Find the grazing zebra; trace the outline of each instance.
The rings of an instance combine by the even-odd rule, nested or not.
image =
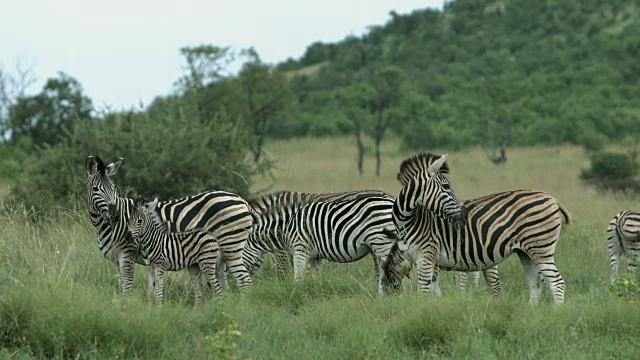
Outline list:
[[[236,281],[240,289],[250,286],[253,282],[242,262],[242,251],[253,223],[248,203],[237,195],[222,191],[210,191],[172,200],[159,202],[157,206],[161,217],[170,232],[185,232],[195,229],[218,234],[219,255]],[[114,175],[121,164],[123,159],[120,159],[106,168],[100,159],[98,168],[106,169],[98,172],[103,175],[90,177],[88,181],[90,209],[93,221],[94,217],[103,219],[106,224],[113,223],[118,232],[119,239],[124,238],[128,221],[135,205],[133,200],[119,197],[114,184],[110,177]],[[129,247],[127,252],[119,252],[122,263],[129,266],[120,266],[121,278],[126,280],[130,289],[133,276],[133,263],[140,254],[134,241]],[[222,287],[226,286],[225,268],[220,261],[217,267],[218,280]],[[149,272],[149,289],[153,289],[153,272]],[[99,158],[88,157],[87,164],[98,162]],[[111,235],[110,228],[104,231],[108,239]]]
[[[150,271],[154,273],[155,284],[154,291],[156,304],[161,304],[163,300],[163,278],[166,271],[175,271],[187,268],[191,276],[194,288],[195,298],[195,305],[199,304],[203,298],[200,276],[202,273],[214,290],[214,296],[222,294],[222,289],[216,277],[216,268],[219,248],[216,235],[210,232],[194,229],[183,232],[169,232],[158,211],[158,202],[157,197],[153,202],[147,203],[143,200],[136,201],[136,208],[129,220],[128,227],[132,237],[138,241],[142,256],[149,261]]]
[[[465,202],[467,221],[461,229],[427,211],[404,205],[411,202],[403,192],[416,177],[425,176],[430,165],[438,160],[438,156],[431,154],[422,154],[404,161],[397,176],[403,185],[403,190],[394,205],[394,219],[399,235],[399,250],[406,251],[414,255],[418,270],[423,269],[423,276],[418,275],[420,290],[426,292],[431,290],[435,264],[444,269],[463,271],[476,271],[495,266],[514,253],[518,255],[525,271],[529,288],[529,303],[534,304],[538,303],[546,282],[556,303],[563,303],[565,284],[554,262],[554,254],[561,228],[563,216],[570,223],[570,215],[558,200],[544,192],[529,190],[521,190],[498,193]],[[409,194],[415,197],[421,196],[420,191]]]
[[[630,270],[636,271],[637,265],[640,260],[640,212],[630,211],[622,211],[613,217],[607,228],[607,240],[610,259],[610,269],[611,267],[610,279],[613,283],[618,274],[618,266],[620,257],[625,254],[628,258],[628,265]]]
[[[123,160],[122,158],[105,166],[104,162],[98,157],[89,156],[85,163],[85,169],[87,173],[87,183],[89,216],[98,238],[98,247],[105,258],[115,263],[118,268],[120,286],[122,293],[127,294],[131,293],[135,263],[146,265],[144,259],[139,256],[138,244],[127,239],[127,221],[134,209],[133,199],[118,198],[116,187],[110,177],[116,174]],[[153,287],[153,277],[151,272],[148,272],[148,286],[149,292]],[[112,218],[111,213],[115,214]]]
[[[391,212],[393,200],[385,196],[363,195],[354,196],[352,200],[333,201],[311,200],[314,196],[306,196],[306,201],[302,199],[299,193],[266,194],[261,200],[262,203],[268,203],[272,205],[262,209],[260,215],[256,215],[254,228],[243,254],[243,258],[248,269],[254,269],[261,264],[263,253],[270,251],[293,253],[294,278],[299,281],[303,278],[307,263],[311,261],[312,268],[319,271],[323,259],[343,263],[356,261],[371,253],[374,261],[374,268],[378,285],[378,294],[382,295],[380,266],[384,263],[390,248],[396,241],[395,229],[391,220]]]
[[[243,252],[243,259],[245,266],[252,275],[261,265],[264,258],[264,254],[269,252],[274,253],[278,270],[283,274],[290,267],[291,259],[288,248],[282,236],[286,224],[301,206],[312,201],[321,201],[332,202],[358,199],[371,196],[378,196],[393,199],[392,195],[376,190],[361,190],[337,193],[321,193],[317,194],[300,192],[284,191],[267,194],[262,196],[250,203],[255,217],[253,228]],[[320,269],[321,260],[313,264]]]

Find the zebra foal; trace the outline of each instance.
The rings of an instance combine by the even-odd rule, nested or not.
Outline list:
[[[148,260],[151,271],[154,275],[155,282],[153,291],[155,296],[155,302],[160,305],[163,300],[163,280],[165,271],[175,271],[187,268],[192,279],[195,296],[195,305],[199,304],[203,298],[200,277],[202,273],[213,288],[214,296],[222,294],[222,288],[216,277],[216,269],[219,250],[216,234],[198,229],[193,229],[183,232],[169,232],[159,213],[157,197],[154,201],[148,203],[143,200],[136,201],[136,208],[129,220],[128,227],[132,237],[139,243],[140,251],[144,259]]]

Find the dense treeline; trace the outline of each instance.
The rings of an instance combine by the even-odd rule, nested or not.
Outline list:
[[[592,0],[576,2],[507,0],[501,1],[459,0],[446,3],[443,10],[419,10],[407,15],[392,13],[387,25],[374,27],[362,38],[350,37],[336,44],[313,43],[299,61],[290,60],[277,66],[293,75],[292,87],[299,103],[299,119],[287,126],[278,127],[274,136],[349,132],[354,129],[335,96],[336,89],[358,82],[370,83],[372,73],[391,65],[403,70],[402,100],[389,113],[392,128],[399,133],[407,146],[413,148],[475,145],[488,138],[487,127],[492,138],[507,137],[513,145],[572,143],[581,144],[595,141],[620,140],[627,135],[640,132],[640,108],[637,101],[640,94],[640,66],[637,61],[640,49],[640,6],[638,1],[603,2]]]
[[[590,0],[580,2],[507,0],[498,1],[458,0],[445,3],[443,10],[423,9],[403,16],[391,11],[388,23],[371,27],[363,37],[350,36],[337,43],[312,43],[302,57],[277,64],[265,64],[253,48],[238,50],[210,45],[180,48],[186,64],[172,94],[159,96],[150,105],[136,110],[97,112],[78,80],[64,73],[48,80],[40,93],[26,96],[25,88],[32,81],[26,72],[14,76],[0,70],[0,177],[11,180],[13,193],[28,205],[47,206],[84,191],[82,164],[87,155],[123,156],[129,165],[122,167],[122,185],[134,184],[137,195],[169,197],[215,187],[248,195],[252,175],[269,169],[269,159],[262,155],[265,138],[354,134],[359,155],[357,165],[362,175],[363,137],[368,136],[374,140],[378,170],[381,162],[379,147],[387,133],[394,132],[406,149],[459,148],[481,144],[495,153],[497,147],[562,143],[581,144],[590,151],[601,151],[603,144],[631,141],[640,135],[640,64],[640,1],[601,2]],[[587,180],[611,173],[596,166],[582,175]],[[637,151],[618,163],[632,163],[632,177],[638,173]],[[237,74],[227,71],[234,60],[242,62]],[[599,153],[593,160],[610,158]]]

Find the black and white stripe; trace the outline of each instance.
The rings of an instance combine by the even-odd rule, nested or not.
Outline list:
[[[204,275],[214,292],[214,296],[222,293],[222,289],[216,277],[216,270],[219,248],[217,234],[195,228],[184,232],[169,232],[157,209],[158,203],[157,199],[147,204],[144,200],[136,202],[136,208],[129,220],[129,229],[133,238],[139,241],[142,256],[149,261],[150,270],[154,275],[155,285],[154,290],[155,302],[160,305],[163,300],[163,280],[165,271],[175,271],[187,268],[192,278],[195,296],[195,305],[199,304],[203,298],[200,276]]]
[[[250,203],[255,215],[254,225],[244,250],[243,255],[244,264],[251,273],[261,266],[265,253],[274,253],[278,269],[283,273],[291,266],[291,257],[288,247],[283,238],[283,234],[286,224],[300,207],[307,203],[318,201],[332,202],[354,200],[371,196],[383,197],[393,199],[392,195],[376,190],[360,190],[356,191],[333,193],[310,193],[287,191],[276,192],[264,195]],[[321,268],[321,261],[315,262],[316,268]]]
[[[544,289],[544,281],[548,285],[556,303],[563,303],[565,284],[555,264],[554,255],[564,216],[568,224],[571,216],[558,200],[546,193],[532,190],[518,190],[494,194],[465,202],[465,207],[468,213],[465,226],[461,229],[428,211],[420,211],[404,208],[403,217],[397,217],[394,211],[394,220],[398,228],[400,250],[406,250],[414,255],[418,269],[423,268],[431,275],[436,263],[440,268],[461,271],[475,271],[490,268],[500,263],[514,253],[518,255],[524,268],[529,286],[529,302],[533,304],[538,303]],[[431,277],[427,277],[419,290],[427,292],[431,290]],[[436,161],[437,156],[432,155],[423,159],[427,165]],[[406,173],[397,175],[401,181],[406,178]]]
[[[271,194],[261,197],[254,206],[256,219],[253,231],[244,253],[244,258],[248,268],[253,269],[260,264],[264,253],[278,251],[291,253],[293,257],[295,280],[302,280],[308,261],[316,269],[320,268],[323,260],[345,263],[358,260],[370,253],[372,254],[378,287],[378,293],[382,294],[380,267],[385,263],[387,254],[396,241],[395,229],[391,219],[393,201],[390,195],[377,191],[356,192],[329,194],[310,194],[291,192]]]
[[[632,211],[622,211],[614,216],[607,227],[607,242],[610,259],[610,280],[613,281],[618,277],[618,267],[620,259],[624,254],[628,259],[628,269],[635,272],[640,261],[640,212]]]
[[[133,200],[118,197],[116,187],[110,177],[116,174],[123,160],[122,158],[107,165],[98,157],[89,156],[85,163],[85,169],[87,173],[87,183],[89,216],[98,238],[98,246],[102,255],[107,259],[115,263],[118,269],[121,292],[128,295],[132,290],[132,285],[135,263],[145,264],[144,260],[139,255],[138,245],[127,237],[127,222],[134,208]],[[153,286],[152,274],[148,273],[149,289]]]
[[[252,285],[252,280],[242,262],[242,250],[253,223],[248,203],[237,195],[222,191],[210,191],[169,201],[161,202],[157,205],[162,219],[170,232],[185,232],[195,229],[218,234],[219,255],[241,288]],[[119,197],[114,183],[110,177],[114,175],[122,162],[122,158],[106,167],[99,158],[88,157],[86,165],[88,175],[89,202],[90,216],[98,234],[99,244],[105,257],[119,264],[123,292],[130,292],[133,275],[133,264],[137,261],[142,264],[146,263],[140,256],[138,245],[135,241],[126,241],[127,225],[134,207],[133,200]],[[226,285],[225,266],[219,261],[217,268],[219,282],[224,289]],[[153,272],[149,272],[149,290],[153,289]]]

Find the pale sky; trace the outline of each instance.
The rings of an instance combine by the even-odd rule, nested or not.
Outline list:
[[[390,10],[405,14],[417,9],[431,8],[442,9],[444,0],[370,0],[366,1],[334,0],[272,0],[268,1],[216,0],[186,0],[178,1],[118,0],[104,1],[82,0],[11,0],[4,3],[0,15],[0,68],[14,74],[16,62],[32,67],[38,82],[29,89],[31,93],[39,93],[47,78],[56,76],[57,71],[63,71],[78,80],[97,108],[109,105],[116,109],[127,109],[140,103],[148,105],[155,96],[172,92],[174,82],[181,76],[183,63],[179,51],[180,47],[207,44],[231,47],[236,50],[253,46],[264,61],[273,64],[291,57],[297,59],[304,54],[306,47],[316,41],[337,42],[349,35],[361,36],[370,25],[382,25],[388,21]]]

